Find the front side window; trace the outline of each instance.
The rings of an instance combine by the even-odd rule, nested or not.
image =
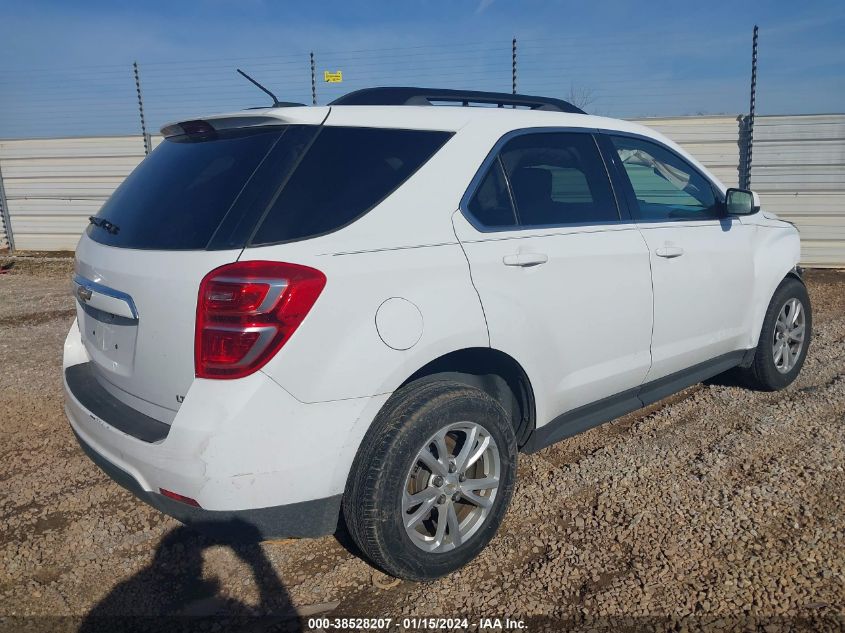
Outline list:
[[[711,184],[701,175],[677,155],[655,143],[635,138],[611,136],[613,144],[630,182],[637,203],[633,211],[636,220],[651,221],[690,220],[711,219],[719,217],[719,207]]]
[[[522,134],[507,142],[501,153],[501,159],[511,186],[518,219],[521,226],[533,226],[604,223],[620,219],[606,170],[598,149],[590,133],[555,133]]]

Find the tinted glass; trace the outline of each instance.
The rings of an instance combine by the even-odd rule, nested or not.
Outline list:
[[[518,136],[507,143],[500,154],[511,186],[520,224],[524,226],[558,225],[572,223],[598,223],[619,220],[619,215],[603,161],[591,135],[574,133],[539,133]]]
[[[718,217],[718,207],[712,186],[706,179],[677,155],[659,145],[639,139],[624,137],[611,137],[614,145],[630,181],[637,203],[633,211],[636,219],[656,221],[709,219]]]
[[[478,222],[486,227],[494,228],[503,227],[510,227],[516,224],[515,216],[500,162],[496,160],[489,169],[468,206],[469,211]]]
[[[220,132],[199,138],[184,135],[165,139],[122,183],[103,206],[97,215],[116,227],[112,232],[91,224],[87,230],[90,237],[99,242],[118,247],[168,250],[203,249],[259,164],[283,133],[284,127]]]
[[[257,225],[285,182],[296,166],[300,158],[319,132],[320,127],[311,125],[291,125],[258,167],[247,185],[241,193],[212,238],[208,248],[214,250],[242,247],[246,245]]]
[[[324,127],[273,205],[251,242],[256,245],[282,242],[312,237],[338,229],[361,216],[389,195],[433,155],[452,134],[444,132],[365,128]]]

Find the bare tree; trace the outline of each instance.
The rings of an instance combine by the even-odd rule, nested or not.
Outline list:
[[[566,100],[570,103],[581,109],[584,109],[591,104],[595,102],[597,98],[593,89],[585,86],[576,87],[573,83],[570,83],[570,88]]]

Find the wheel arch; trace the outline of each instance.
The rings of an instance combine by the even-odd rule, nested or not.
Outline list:
[[[797,231],[792,226],[787,229],[761,227],[754,241],[754,261],[755,283],[748,343],[749,348],[757,346],[765,314],[772,297],[779,286],[786,278],[793,277],[804,283],[801,277],[798,266],[800,259],[800,238]]]
[[[759,342],[759,338],[763,325],[764,318],[770,302],[783,282],[788,279],[794,279],[806,287],[806,283],[802,275],[798,266],[794,266],[784,272],[782,269],[778,274],[772,275],[765,283],[765,291],[760,295],[754,316],[753,323],[753,329],[751,335],[751,345],[749,349],[756,348]]]
[[[501,351],[486,347],[473,347],[452,351],[429,362],[417,370],[401,384],[400,388],[416,380],[435,376],[459,382],[482,390],[495,399],[510,417],[518,445],[520,449],[527,443],[535,428],[535,406],[533,390],[528,376],[520,364],[511,356]]]
[[[790,277],[795,279],[801,283],[802,285],[806,286],[806,283],[803,277],[803,267],[795,266],[788,272],[784,278],[785,279]]]

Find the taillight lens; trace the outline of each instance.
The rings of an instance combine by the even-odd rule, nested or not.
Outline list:
[[[316,269],[296,264],[261,261],[248,261],[225,265],[210,272],[201,282],[198,299],[195,344],[195,367],[197,378],[238,378],[253,373],[269,361],[288,340],[311,309],[325,286],[326,276]]]
[[[166,489],[160,488],[159,493],[174,500],[194,507],[201,508],[200,504],[192,498],[170,491]]]

